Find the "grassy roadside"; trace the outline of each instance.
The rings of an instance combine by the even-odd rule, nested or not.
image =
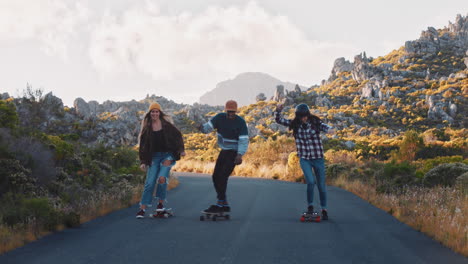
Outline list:
[[[349,191],[390,214],[400,221],[425,234],[456,252],[468,257],[468,215],[463,212],[468,212],[468,196],[463,193],[463,191],[455,188],[439,187],[430,188],[414,187],[404,188],[399,194],[392,194],[378,193],[375,187],[357,180],[350,180],[345,177],[338,177],[337,179],[330,182],[331,185],[339,187]]]
[[[129,207],[139,202],[143,188],[142,184],[133,188],[129,202],[123,202],[112,195],[100,196],[99,199],[94,199],[89,203],[78,211],[80,224],[82,224],[115,211]],[[40,230],[36,222],[31,222],[27,224],[17,225],[12,227],[0,225],[0,254],[7,252],[30,243],[54,232]],[[174,189],[179,185],[179,181],[177,177],[172,174],[168,186],[168,190]],[[56,228],[57,232],[66,229],[65,225],[61,225]]]

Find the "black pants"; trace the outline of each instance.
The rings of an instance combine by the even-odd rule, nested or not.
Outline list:
[[[226,200],[226,193],[228,178],[234,169],[235,165],[234,162],[237,155],[237,151],[233,150],[222,150],[219,154],[216,163],[212,177],[215,189],[217,193],[217,198],[220,200]]]

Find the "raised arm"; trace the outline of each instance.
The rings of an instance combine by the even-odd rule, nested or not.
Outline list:
[[[283,105],[279,104],[281,105],[278,105],[275,111],[275,121],[279,124],[286,126],[290,126],[290,125],[292,121],[288,119],[283,118],[281,112],[283,109]]]

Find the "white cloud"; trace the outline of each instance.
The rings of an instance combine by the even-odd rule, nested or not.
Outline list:
[[[25,40],[30,41],[38,41],[38,45],[48,54],[56,54],[63,58],[67,58],[67,47],[74,36],[79,25],[87,19],[88,10],[76,0],[73,4],[68,4],[63,1],[53,0],[36,0],[32,1],[26,0],[0,0],[0,40],[9,41]]]
[[[183,12],[176,15],[163,15],[157,6],[149,4],[143,6],[130,8],[120,14],[106,14],[91,34],[90,55],[93,65],[99,72],[112,75],[121,73],[142,72],[151,76],[155,80],[172,80],[206,78],[216,76],[233,77],[239,73],[249,71],[258,71],[265,72],[284,80],[296,81],[309,84],[319,78],[326,78],[334,61],[329,62],[325,66],[323,62],[352,52],[349,46],[337,43],[326,43],[309,40],[304,33],[286,17],[270,14],[253,1],[242,7],[210,7],[198,14]]]

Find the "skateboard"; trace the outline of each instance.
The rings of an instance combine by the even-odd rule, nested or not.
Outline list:
[[[157,218],[168,218],[172,216],[174,216],[174,210],[173,212],[172,208],[165,208],[161,209],[156,209],[153,214],[150,214],[150,217]]]
[[[300,221],[303,222],[319,222],[321,221],[321,217],[319,213],[314,211],[315,212],[310,213],[306,212],[304,212],[300,218]]]
[[[202,211],[201,210],[202,215],[200,217],[200,221],[208,220],[217,221],[217,219],[222,218],[226,220],[228,220],[230,219],[230,215],[227,213],[223,212],[209,213]]]

